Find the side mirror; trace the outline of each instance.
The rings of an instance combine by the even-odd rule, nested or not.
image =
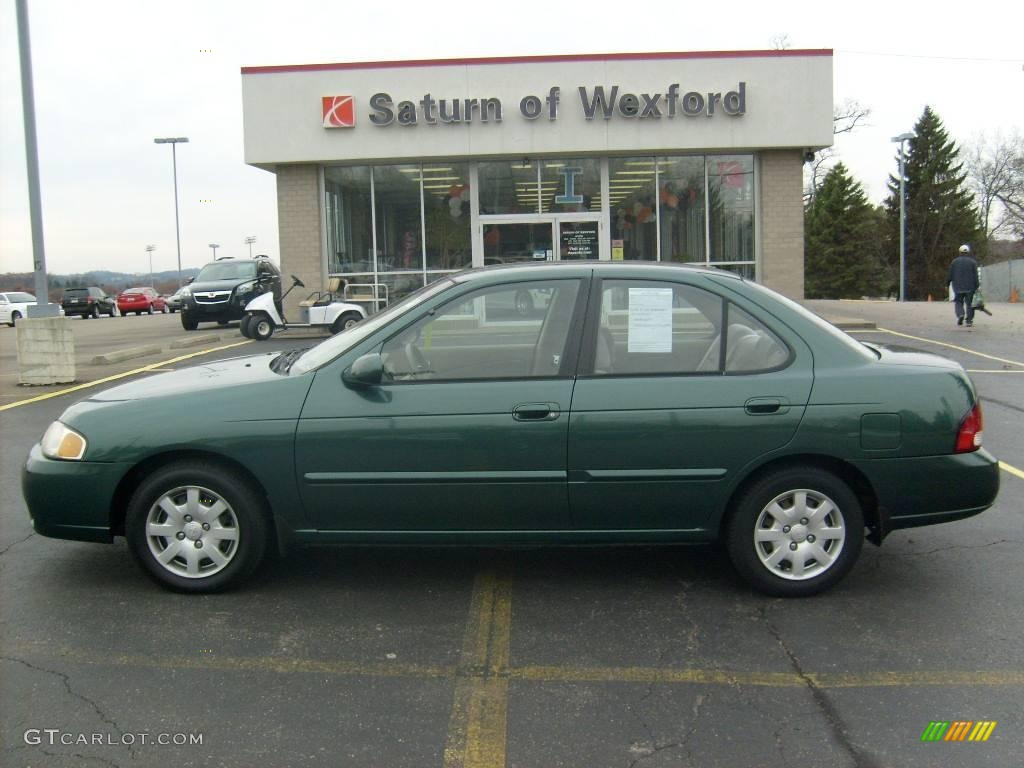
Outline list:
[[[384,372],[383,359],[379,353],[370,353],[360,357],[347,369],[342,373],[342,379],[345,384],[358,388],[377,386],[382,383]]]
[[[191,277],[187,278],[185,282],[186,285],[193,283],[196,279],[194,275]]]

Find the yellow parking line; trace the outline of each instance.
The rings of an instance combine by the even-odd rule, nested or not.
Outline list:
[[[273,673],[278,674],[310,673],[347,677],[377,677],[423,679],[454,679],[458,682],[501,680],[504,686],[464,687],[465,697],[455,701],[452,718],[457,728],[450,729],[445,751],[445,767],[504,765],[508,679],[532,682],[693,684],[790,688],[805,686],[809,681],[821,688],[938,687],[1024,687],[1024,670],[979,670],[969,671],[929,670],[846,673],[747,672],[739,670],[624,666],[593,667],[528,665],[519,667],[500,667],[501,659],[507,659],[510,622],[509,581],[491,574],[480,576],[474,588],[473,607],[459,666],[312,659],[287,656],[231,657],[216,652],[178,656],[162,656],[84,651],[37,641],[17,645],[9,650],[8,657],[44,658],[100,666],[173,669],[192,671]]]
[[[999,461],[999,467],[1006,472],[1019,478],[1024,480],[1024,471],[1003,461]]]
[[[982,357],[988,359],[1013,365],[1024,367],[1024,362],[1017,361],[990,355],[964,347],[940,341],[912,335],[883,328],[877,328],[881,332],[888,333],[893,335],[911,339],[949,348]]]
[[[122,373],[109,376],[104,378],[74,386],[68,388],[0,406],[0,412],[10,409],[42,401],[100,385],[109,382],[157,369],[195,357],[232,348],[251,343],[251,339],[236,343],[207,349],[165,360]]]
[[[511,619],[511,581],[507,575],[488,571],[479,574],[475,579],[469,617],[465,631],[444,753],[444,768],[497,768],[505,766],[507,729],[508,669]]]

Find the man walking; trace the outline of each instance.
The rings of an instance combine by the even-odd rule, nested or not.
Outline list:
[[[976,261],[970,254],[970,245],[964,244],[959,247],[959,253],[951,263],[947,282],[952,286],[954,306],[958,326],[964,324],[966,312],[966,326],[972,326],[974,313],[973,302],[973,294],[979,288],[978,275],[978,265]]]

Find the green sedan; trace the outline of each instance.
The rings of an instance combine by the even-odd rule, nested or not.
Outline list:
[[[244,580],[269,553],[307,544],[495,545],[685,543],[721,540],[738,572],[754,587],[773,596],[805,596],[830,588],[852,569],[865,538],[878,545],[891,530],[958,520],[988,509],[998,493],[998,463],[982,446],[982,413],[974,387],[961,366],[938,356],[859,343],[784,297],[727,272],[665,264],[567,263],[506,265],[450,275],[311,349],[236,358],[153,376],[102,391],[68,408],[32,450],[23,473],[23,490],[36,532],[54,538],[107,542],[122,534],[144,570],[164,586],[191,593],[219,590]],[[515,311],[528,293],[532,312]]]

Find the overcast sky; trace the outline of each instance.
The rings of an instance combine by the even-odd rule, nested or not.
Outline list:
[[[148,0],[28,0],[30,18],[47,263],[50,272],[63,273],[100,269],[148,272],[146,244],[155,244],[154,270],[176,268],[170,147],[153,145],[156,136],[189,136],[178,152],[183,267],[208,262],[211,242],[222,244],[218,255],[246,256],[245,236],[257,236],[256,251],[278,259],[275,176],[243,163],[240,72],[242,66],[427,58],[621,52],[769,49],[774,37],[786,34],[791,48],[834,48],[834,100],[854,99],[872,110],[868,126],[838,140],[835,148],[874,202],[884,198],[886,178],[895,168],[895,148],[889,137],[911,130],[926,104],[933,106],[958,144],[969,143],[982,133],[1024,131],[1024,10],[1007,0],[919,4],[883,2],[829,3],[706,3],[706,9],[684,2],[600,3],[414,1],[368,2],[188,0],[162,4]],[[0,3],[0,273],[32,270],[14,0]]]

